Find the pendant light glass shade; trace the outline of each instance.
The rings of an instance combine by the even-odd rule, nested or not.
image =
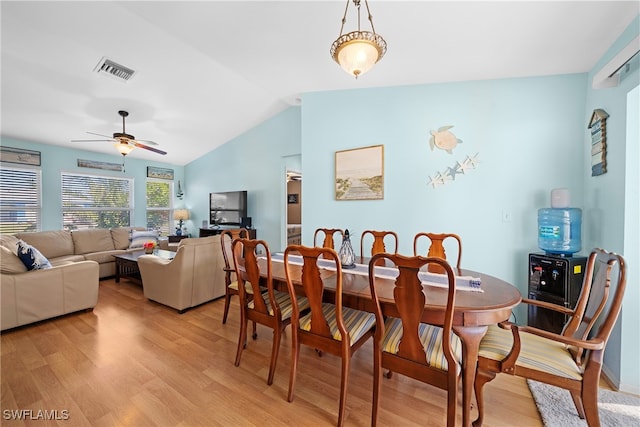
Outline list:
[[[119,153],[125,156],[131,152],[135,147],[132,146],[125,142],[117,142],[119,143],[115,144],[117,149]]]
[[[357,78],[368,71],[383,57],[386,52],[386,41],[378,34],[376,34],[373,26],[372,17],[370,13],[367,0],[365,2],[372,31],[360,31],[360,0],[352,0],[357,9],[358,19],[358,30],[343,34],[344,25],[346,21],[346,17],[349,4],[349,0],[347,0],[347,4],[342,22],[342,26],[340,35],[331,46],[330,53],[333,59],[348,73]]]

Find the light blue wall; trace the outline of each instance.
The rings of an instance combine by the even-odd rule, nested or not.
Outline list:
[[[637,256],[639,243],[635,234],[625,228],[625,188],[634,182],[625,182],[625,164],[627,155],[636,155],[629,164],[637,170],[640,160],[637,149],[639,142],[637,138],[637,115],[635,124],[636,128],[636,140],[626,141],[627,129],[627,94],[639,85],[640,77],[637,65],[624,75],[617,87],[596,90],[592,88],[592,77],[624,47],[640,33],[640,18],[636,18],[594,67],[588,76],[583,126],[586,127],[594,109],[599,108],[604,109],[609,115],[607,122],[607,174],[591,178],[589,154],[585,152],[583,178],[585,185],[584,199],[585,203],[585,231],[587,247],[602,247],[625,255],[625,247],[635,247],[635,256],[626,259],[629,275],[621,316],[613,332],[605,353],[605,371],[609,377],[620,384],[621,389],[640,394],[640,367],[637,356],[640,352],[640,315],[638,308],[640,301],[639,279],[638,268],[640,261]],[[591,142],[587,133],[584,138],[585,146]],[[639,190],[636,185],[633,199],[637,200]],[[639,219],[636,211],[635,224],[637,228]]]
[[[248,215],[252,217],[252,222],[258,238],[266,240],[272,251],[282,250],[281,243],[285,201],[284,190],[287,159],[294,158],[300,154],[300,107],[292,107],[185,166],[185,179],[186,183],[185,202],[192,214],[192,234],[198,232],[197,228],[202,225],[202,220],[209,220],[209,193],[214,192],[248,190]]]
[[[36,143],[3,137],[0,142],[2,146],[41,151],[42,191],[42,230],[62,230],[61,171],[75,172],[88,174],[122,176],[134,178],[134,226],[146,227],[146,166],[152,166],[173,169],[176,185],[178,179],[183,180],[183,167],[159,162],[153,162],[127,157],[125,163],[126,173],[88,168],[78,168],[77,159],[116,163],[122,163],[122,155],[108,155],[82,150]],[[175,198],[174,205],[179,207],[182,202]]]
[[[574,206],[582,207],[584,140],[584,112],[586,74],[330,92],[305,94],[303,98],[302,138],[303,192],[303,244],[311,244],[316,227],[340,227],[352,230],[354,249],[359,252],[359,237],[364,229],[395,230],[400,236],[399,252],[412,253],[413,236],[419,231],[454,232],[462,237],[464,250],[462,263],[465,268],[486,272],[514,284],[526,295],[528,253],[537,251],[537,209],[550,206],[550,189],[563,186],[570,189]],[[384,144],[384,201],[335,201],[334,196],[334,151]],[[434,188],[428,185],[430,177],[479,152],[480,165],[446,185]],[[451,154],[441,150],[432,151],[429,146],[430,131],[446,125],[455,125],[451,130],[463,141]],[[526,322],[526,314],[521,310],[516,313],[518,322]],[[503,222],[503,213],[511,219]]]

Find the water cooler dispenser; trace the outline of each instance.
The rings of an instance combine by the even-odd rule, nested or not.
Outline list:
[[[551,193],[551,208],[538,209],[538,245],[545,253],[533,253],[529,254],[528,298],[552,303],[570,308],[574,308],[581,290],[587,257],[574,256],[581,248],[581,209],[569,207],[570,203],[568,189],[554,189]],[[560,333],[568,319],[565,315],[554,311],[530,305],[528,309],[528,325],[553,332]]]
[[[529,258],[529,264],[528,299],[544,301],[570,308],[574,308],[580,294],[587,257],[567,257],[551,254],[530,253]],[[560,333],[568,319],[564,314],[543,308],[528,305],[528,325],[551,332]]]

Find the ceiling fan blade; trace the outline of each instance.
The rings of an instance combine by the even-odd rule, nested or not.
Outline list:
[[[147,140],[141,140],[137,139],[136,141],[142,143],[146,143],[144,144],[155,146],[159,145],[159,144],[153,141]]]
[[[131,141],[132,144],[137,147],[149,150],[155,152],[159,154],[165,155],[167,154],[166,152],[140,143],[141,142],[135,141]]]
[[[109,139],[105,140],[71,140],[71,142],[114,142],[114,140],[112,139]]]
[[[98,136],[107,137],[105,138],[113,139],[113,137],[109,135],[105,135],[97,133],[92,132],[88,132],[88,130],[86,133]]]

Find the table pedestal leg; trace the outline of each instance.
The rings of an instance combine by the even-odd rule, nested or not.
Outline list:
[[[486,333],[488,328],[487,326],[454,326],[453,329],[460,338],[463,346],[462,376],[463,398],[462,408],[463,414],[463,427],[471,427],[470,413],[474,382],[476,371],[480,341]]]

